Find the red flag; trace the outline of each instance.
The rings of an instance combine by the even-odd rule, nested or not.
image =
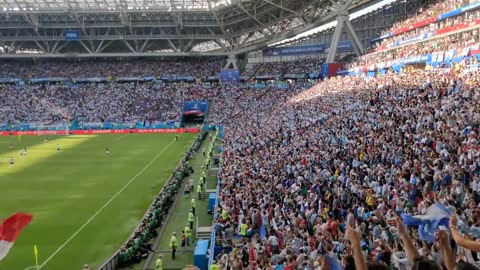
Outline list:
[[[3,221],[2,225],[0,227],[0,260],[2,260],[8,253],[11,248],[18,237],[22,229],[32,221],[32,215],[24,213],[15,213],[15,214]]]

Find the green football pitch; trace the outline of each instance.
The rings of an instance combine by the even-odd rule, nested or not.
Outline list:
[[[5,259],[0,262],[0,270],[24,270],[35,265],[33,246],[38,246],[40,269],[51,270],[82,269],[84,263],[88,263],[92,269],[96,269],[116,251],[128,238],[139,223],[147,209],[195,138],[197,134],[181,134],[179,141],[175,141],[175,134],[124,134],[122,135],[107,135],[63,136],[49,137],[46,143],[43,136],[0,137],[0,219],[4,219],[16,212],[25,212],[33,215],[33,220],[23,231]],[[20,156],[20,150],[27,146],[27,156]],[[12,156],[16,164],[9,166],[9,160]],[[110,148],[110,155],[106,157],[105,148]],[[62,151],[56,150],[59,145]]]

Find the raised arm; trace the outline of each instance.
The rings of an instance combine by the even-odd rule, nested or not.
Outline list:
[[[419,252],[418,251],[413,244],[412,241],[409,236],[405,231],[405,227],[400,217],[397,217],[396,221],[397,225],[397,227],[400,237],[402,240],[407,257],[410,263],[413,265],[415,264],[415,259],[419,258],[420,256]]]
[[[454,270],[456,264],[455,259],[455,257],[451,248],[450,247],[447,233],[443,230],[438,231],[438,236],[439,248],[444,260],[445,265],[448,270]]]
[[[469,250],[476,252],[480,252],[480,242],[473,241],[466,238],[461,234],[457,227],[458,219],[457,215],[453,215],[450,219],[449,228],[450,228],[452,237],[457,244],[457,245]]]
[[[351,244],[352,253],[354,258],[355,268],[357,270],[367,270],[367,266],[365,257],[362,252],[361,249],[360,245],[361,233],[358,231],[354,229],[349,225],[347,225],[346,233],[347,237]]]

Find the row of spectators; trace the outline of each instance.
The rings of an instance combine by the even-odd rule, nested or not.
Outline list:
[[[152,76],[156,77],[167,76],[191,76],[195,77],[216,76],[218,75],[224,63],[224,59],[218,58],[201,58],[203,59],[175,60],[171,59],[167,60],[162,59],[154,60],[116,61],[106,61],[102,62],[96,61],[62,62],[48,61],[50,62],[8,62],[0,63],[0,78],[23,78],[28,79],[33,78],[56,77],[74,78],[89,77],[93,77]]]
[[[480,19],[480,10],[474,10],[476,11],[468,12],[464,13],[456,17],[450,18],[439,22],[433,23],[425,27],[420,28],[397,35],[390,38],[384,39],[381,41],[373,44],[374,48],[372,51],[378,51],[387,49],[393,47],[397,46],[396,44],[400,43],[413,38],[420,37],[432,33],[436,30],[445,28],[460,24],[474,21]]]
[[[403,20],[395,23],[389,28],[383,31],[380,35],[383,35],[401,28],[407,27],[418,22],[437,16],[452,10],[460,8],[464,6],[479,2],[478,0],[427,0],[429,1],[424,1],[425,5],[417,12],[410,17]]]
[[[255,75],[258,76],[263,76],[267,75],[280,76],[287,74],[300,74],[317,73],[321,71],[321,67],[324,62],[323,59],[316,57],[312,58],[307,58],[295,60],[287,61],[271,62],[267,62],[249,65],[245,74],[250,77]]]
[[[383,62],[400,59],[412,56],[416,56],[434,53],[435,52],[444,52],[453,49],[462,49],[478,43],[480,39],[479,29],[473,29],[471,30],[454,34],[448,36],[405,45],[391,50],[372,53],[363,56],[355,62],[347,65],[348,68],[362,67],[366,67]],[[461,53],[461,50],[457,50],[457,53]]]
[[[220,90],[219,86],[209,86],[201,84],[186,84],[180,83],[176,84],[156,83],[132,84],[113,84],[100,84],[84,85],[77,87],[70,87],[58,85],[46,85],[6,86],[0,87],[0,123],[20,123],[24,122],[50,124],[60,123],[68,119],[78,117],[87,122],[97,122],[101,121],[134,123],[147,120],[154,121],[179,121],[183,102],[190,100],[197,100],[214,96]]]
[[[326,80],[306,90],[298,87],[285,92],[262,90],[240,92],[236,88],[221,93],[222,103],[215,103],[210,121],[225,126],[223,165],[221,173],[220,202],[216,224],[218,243],[229,242],[234,248],[233,252],[216,257],[221,269],[362,269],[423,269],[454,269],[462,266],[477,269],[480,246],[475,240],[480,239],[480,218],[478,208],[480,201],[480,146],[477,138],[480,126],[480,71],[456,72],[449,69],[417,71],[407,74],[389,74],[372,78],[346,77]],[[444,230],[438,230],[438,224],[428,223],[434,230],[433,235],[427,236],[415,226],[404,226],[398,215],[430,215],[434,206],[458,214],[451,217]],[[236,240],[235,234],[241,235],[243,239]]]

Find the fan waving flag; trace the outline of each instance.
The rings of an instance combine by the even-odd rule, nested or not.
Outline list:
[[[22,229],[32,221],[32,215],[24,213],[15,213],[15,214],[3,221],[2,225],[0,227],[0,260],[4,259],[18,237]]]
[[[448,228],[449,224],[449,219],[453,212],[439,203],[435,203],[427,209],[426,215],[421,215],[413,216],[405,214],[402,214],[402,220],[405,225],[414,226],[418,226],[419,236],[420,240],[426,241],[431,243],[435,242],[435,234],[438,229],[442,226]]]

